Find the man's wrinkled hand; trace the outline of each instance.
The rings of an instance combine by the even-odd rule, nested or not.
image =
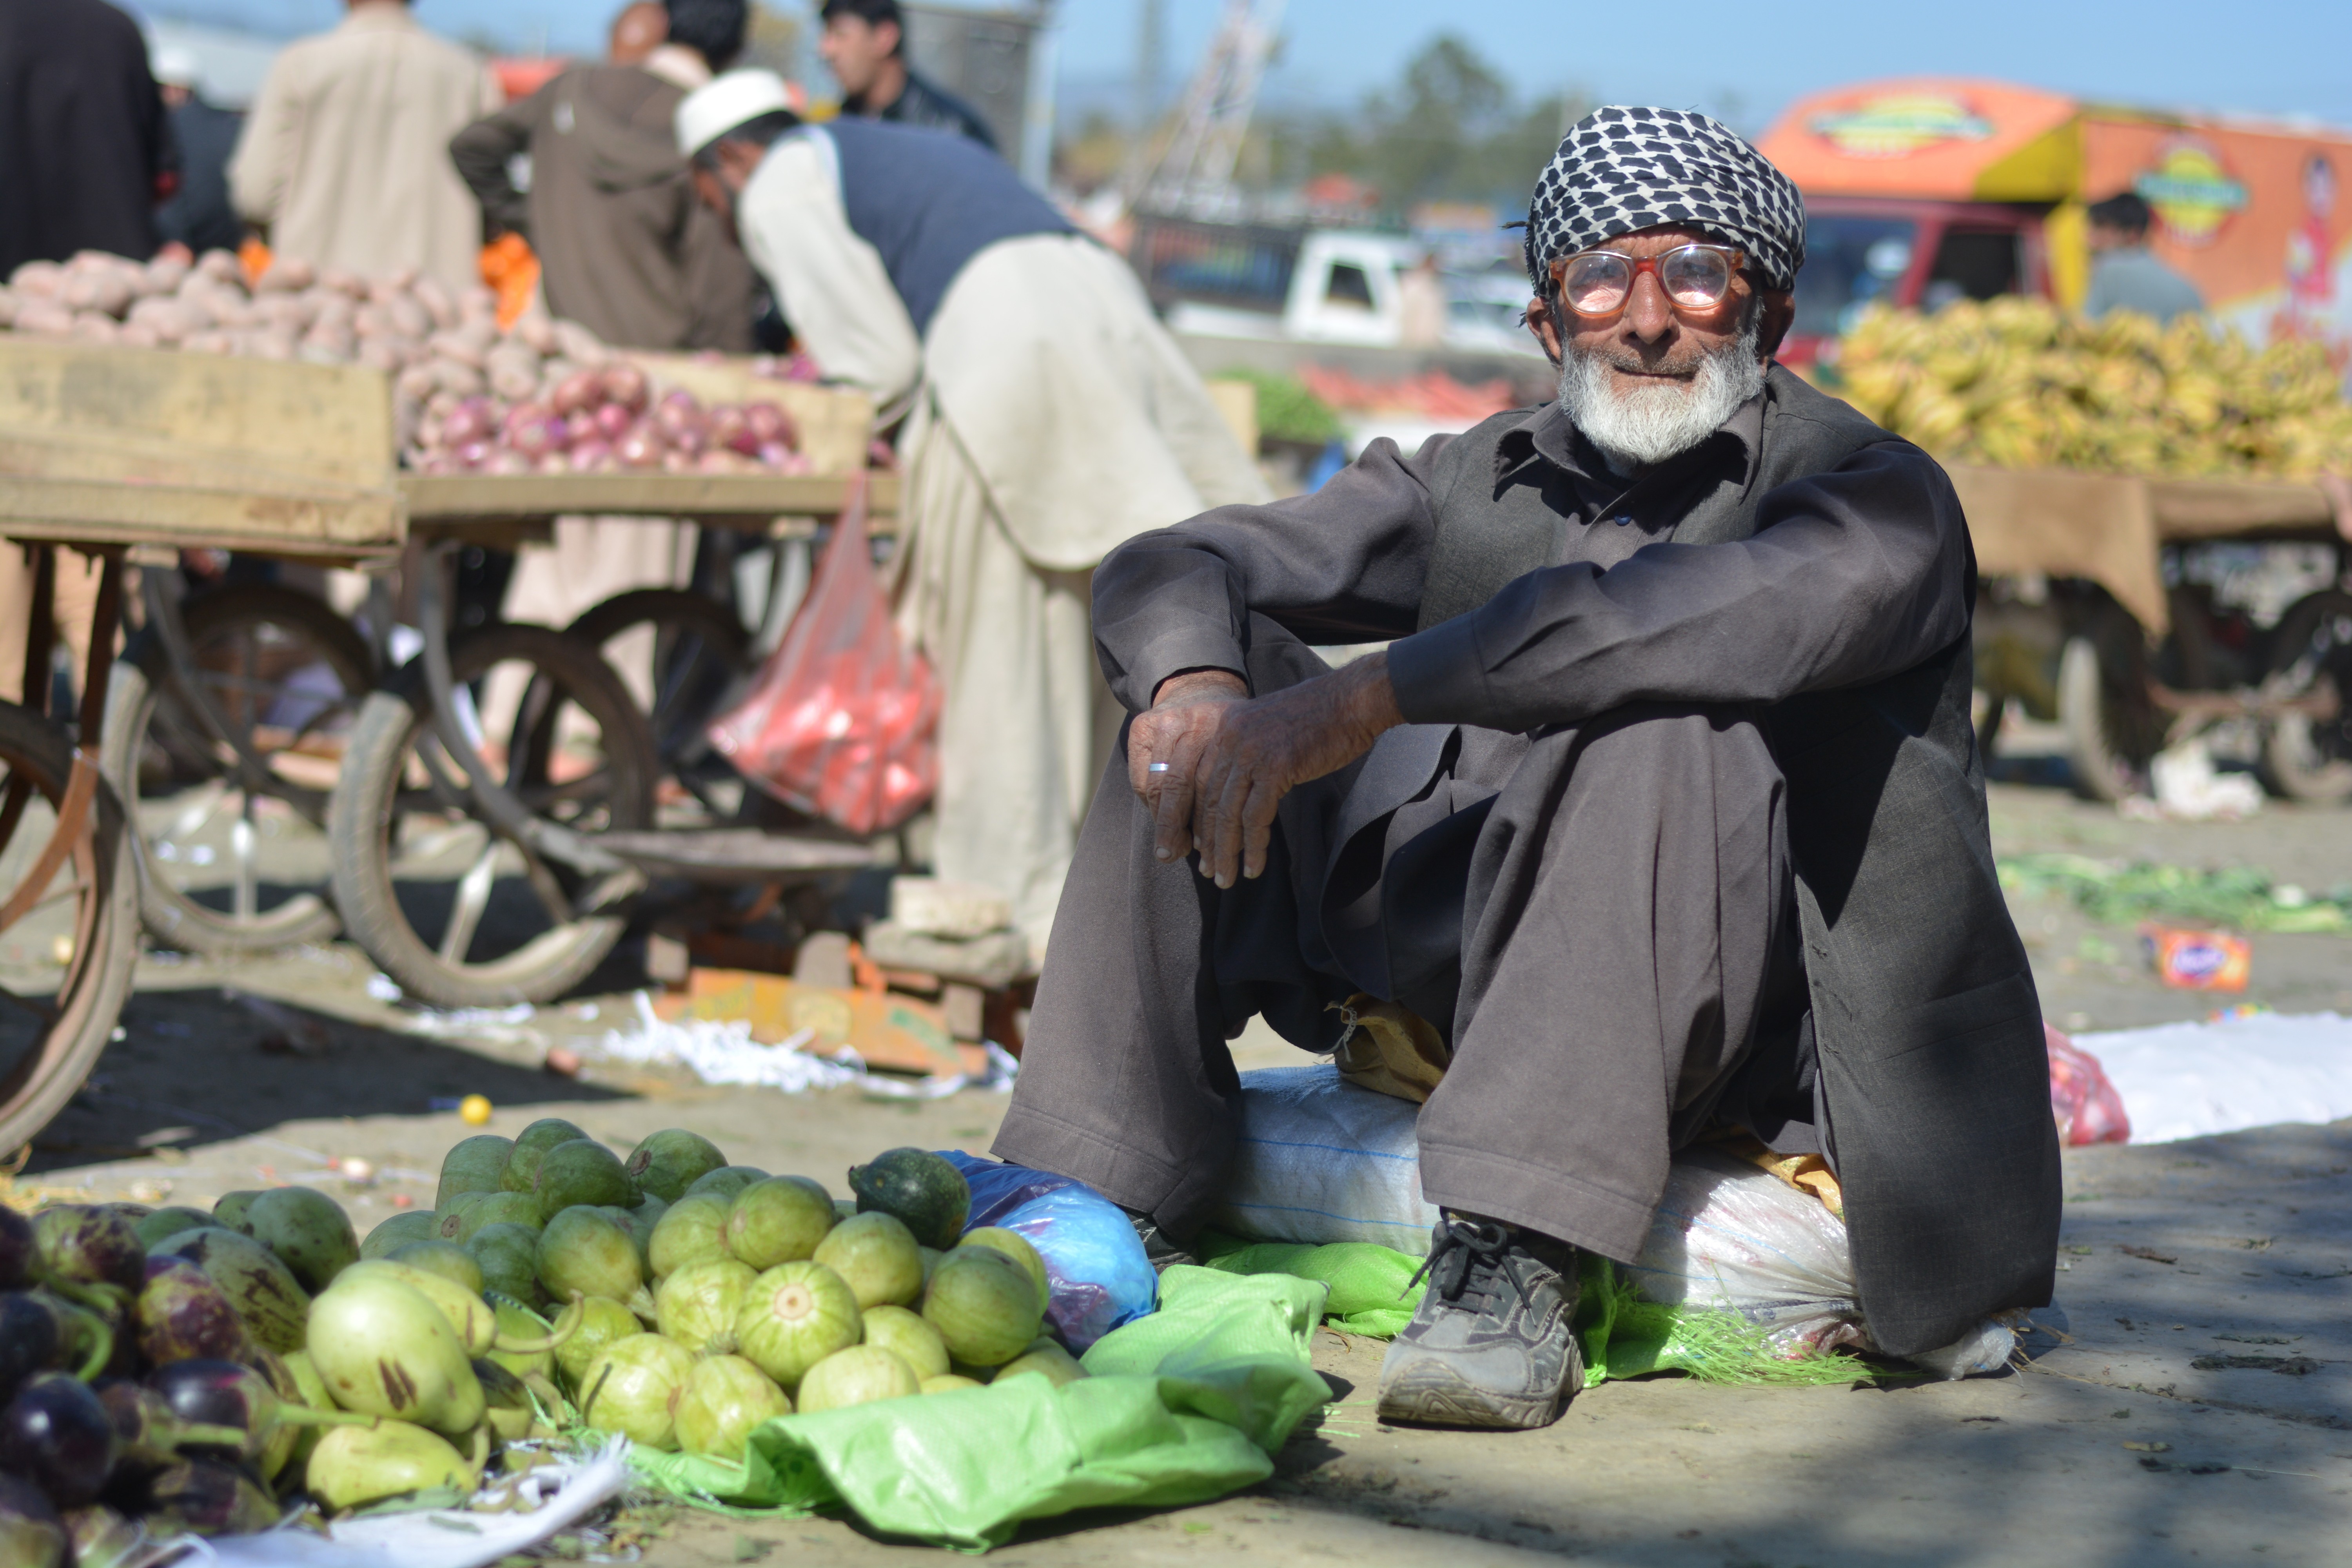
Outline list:
[[[1239,678],[1220,670],[1186,674],[1164,683],[1152,709],[1136,719],[1129,732],[1130,782],[1155,818],[1156,854],[1165,862],[1197,850],[1202,874],[1229,889],[1239,875],[1256,879],[1265,869],[1276,808],[1289,789],[1336,771],[1365,753],[1381,731],[1401,722],[1381,654],[1373,654],[1334,672],[1257,699],[1249,699]]]

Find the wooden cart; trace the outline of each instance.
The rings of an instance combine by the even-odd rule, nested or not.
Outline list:
[[[466,543],[507,548],[545,538],[555,518],[573,514],[692,522],[771,538],[806,537],[844,510],[857,485],[873,514],[896,513],[897,479],[863,471],[872,409],[861,398],[791,388],[804,395],[793,411],[820,472],[811,476],[404,477],[412,534],[426,552],[415,595],[422,656],[359,714],[330,823],[336,898],[351,934],[410,995],[446,1007],[544,1002],[585,979],[622,934],[629,901],[655,879],[767,890],[840,878],[875,862],[876,848],[808,821],[780,826],[748,795],[718,811],[663,811],[659,788],[689,783],[713,688],[696,682],[693,660],[708,661],[720,686],[747,668],[740,633],[713,605],[679,594],[627,595],[667,638],[664,658],[688,660],[688,674],[666,682],[650,713],[635,712],[598,652],[620,625],[597,623],[594,610],[566,630],[507,626],[454,634],[444,557]],[[528,668],[528,680],[503,724],[484,727],[473,699],[497,664]],[[537,931],[483,946],[482,932],[504,886],[510,900],[535,900]],[[565,727],[594,732],[588,772],[568,778],[559,752]],[[453,851],[428,837],[463,819],[477,826]],[[438,872],[414,850],[422,831],[437,852]],[[418,896],[436,878],[450,887],[446,902]],[[677,722],[664,706],[673,687],[684,694]],[[703,395],[740,395],[705,384]]]
[[[2147,793],[2149,762],[2166,746],[2221,725],[2252,726],[2264,784],[2287,797],[2336,805],[2352,799],[2352,731],[2343,698],[2352,693],[2352,602],[2346,537],[2330,498],[2316,486],[2236,480],[2151,479],[2059,471],[2016,471],[1952,465],[1949,471],[1968,515],[1982,582],[1975,634],[1979,684],[1988,701],[1980,733],[1990,747],[2004,704],[2013,698],[2036,718],[2063,723],[2077,787],[2098,799]],[[2295,545],[2317,568],[2301,596],[2271,616],[2238,615],[2194,569],[2198,547],[2222,542]]]
[[[79,1088],[112,1034],[136,965],[140,917],[137,842],[114,789],[102,780],[99,753],[125,674],[114,658],[126,554],[138,549],[166,563],[192,546],[257,552],[285,558],[347,563],[398,551],[404,537],[404,502],[391,483],[389,392],[383,377],[372,372],[0,338],[0,531],[28,549],[34,571],[23,704],[0,704],[0,866],[14,886],[0,902],[0,934],[54,925],[49,979],[8,989],[0,1030],[0,1155],[24,1146]],[[265,793],[269,774],[241,727],[203,689],[173,600],[149,573],[150,637],[177,642],[153,661],[213,727],[203,742],[220,767]],[[100,564],[79,713],[73,726],[47,711],[60,547],[94,557]],[[37,851],[10,852],[20,828],[44,836]]]

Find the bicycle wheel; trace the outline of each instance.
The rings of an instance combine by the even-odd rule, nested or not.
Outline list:
[[[2325,720],[2295,713],[2274,720],[2266,733],[2260,776],[2274,794],[2310,804],[2337,805],[2352,800],[2352,595],[2331,590],[2314,595],[2292,607],[2279,624],[2268,682],[2290,696],[2310,696],[2331,687],[2337,702],[2336,716]]]
[[[133,978],[138,954],[136,878],[119,809],[110,790],[100,781],[81,829],[37,900],[0,942],[0,1159],[24,1146],[54,1118],[85,1080],[109,1041]],[[61,731],[22,707],[0,702],[0,815],[16,831],[0,862],[0,899],[11,899],[41,858],[72,773],[72,745]]]
[[[115,667],[101,747],[101,766],[123,805],[138,867],[142,918],[159,942],[184,951],[226,957],[330,940],[341,923],[325,892],[331,858],[324,826],[328,797],[356,709],[372,686],[370,650],[349,624],[314,596],[271,584],[249,583],[194,597],[182,610],[198,679],[225,721],[270,770],[267,786],[248,789],[232,750],[217,738],[170,682],[170,657],[152,627],[140,635]]]
[[[464,775],[431,732],[420,660],[412,662],[389,689],[373,693],[361,708],[329,815],[335,899],[350,935],[411,996],[452,1008],[546,1002],[581,982],[610,951],[626,924],[622,913],[577,907],[589,879],[499,834],[478,817]],[[489,626],[457,641],[449,651],[461,725],[507,786],[538,816],[582,833],[650,826],[658,765],[650,734],[620,680],[590,647],[546,627]]]
[[[2168,723],[2148,695],[2147,654],[2138,624],[2118,608],[2108,606],[2069,638],[2062,649],[2057,684],[2057,713],[2066,733],[2067,756],[2076,793],[2093,801],[2116,802],[2149,793],[2149,765],[2165,742]]]
[[[688,789],[699,795],[694,774],[709,750],[703,730],[744,669],[751,639],[731,610],[712,597],[682,590],[646,589],[624,593],[591,607],[573,622],[566,633],[598,649],[631,688],[649,722],[664,769]],[[632,632],[650,631],[651,637],[625,641]]]

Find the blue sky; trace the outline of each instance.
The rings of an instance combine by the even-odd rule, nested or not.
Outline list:
[[[1287,47],[1268,85],[1275,96],[1345,102],[1382,81],[1443,26],[1462,33],[1528,92],[1574,85],[1610,101],[1645,100],[1717,109],[1758,127],[1795,94],[1868,77],[1927,71],[1988,76],[2147,106],[2218,109],[2271,116],[2305,115],[2352,127],[2352,5],[2344,0],[2251,0],[2218,7],[2207,0],[2141,0],[2133,5],[2070,4],[2065,0],[1971,0],[1967,5],[1922,5],[1915,0],[1843,0],[1796,5],[1687,0],[1508,5],[1487,0],[1289,0],[1283,29]],[[545,38],[559,52],[595,49],[614,0],[415,0],[421,17],[443,31],[486,29],[517,44]],[[1066,93],[1087,101],[1123,89],[1133,69],[1138,0],[1061,0],[1060,65]],[[327,25],[341,9],[335,0],[144,0],[157,12],[299,32]],[[1170,74],[1179,82],[1197,60],[1223,7],[1222,0],[1168,0]]]

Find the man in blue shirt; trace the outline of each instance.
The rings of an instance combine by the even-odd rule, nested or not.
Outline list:
[[[2182,313],[2203,314],[2205,303],[2196,286],[2153,256],[2146,246],[2152,216],[2148,204],[2136,193],[2127,191],[2089,207],[2089,243],[2095,258],[2090,286],[2083,307],[2086,316],[2095,319],[2118,309],[2147,315],[2165,325]]]

